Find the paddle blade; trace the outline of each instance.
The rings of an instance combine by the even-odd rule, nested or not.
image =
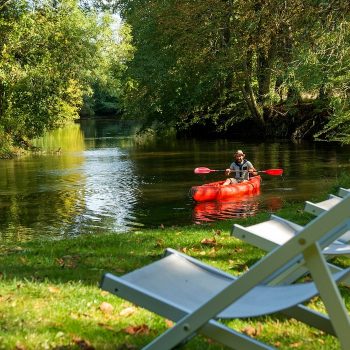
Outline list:
[[[269,175],[278,176],[283,174],[283,169],[270,169],[266,170],[260,172],[265,173]]]
[[[204,167],[198,167],[194,169],[194,173],[197,174],[207,174],[211,172],[212,172],[212,170],[208,168]]]

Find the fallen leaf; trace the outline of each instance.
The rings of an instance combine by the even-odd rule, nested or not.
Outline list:
[[[244,272],[249,270],[249,267],[245,264],[237,264],[236,267],[238,271],[240,271]]]
[[[107,330],[114,331],[114,328],[111,326],[110,325],[99,322],[98,325],[98,326],[102,327]]]
[[[56,293],[60,292],[60,289],[56,287],[52,286],[49,286],[48,289],[50,293]]]
[[[165,246],[165,244],[164,240],[160,239],[158,239],[156,243],[155,247],[161,248]]]
[[[72,255],[67,255],[60,258],[56,258],[56,262],[60,267],[73,269],[77,267],[78,262],[81,260],[81,256],[80,255],[76,255],[70,256]]]
[[[11,250],[11,251],[16,252],[24,251],[23,250],[23,248],[19,246],[15,247],[14,246]]]
[[[165,323],[168,328],[170,328],[174,326],[174,322],[170,320],[166,319],[165,318]]]
[[[119,313],[120,316],[127,317],[135,313],[136,312],[136,308],[134,307],[128,307],[124,309]]]
[[[133,326],[128,326],[128,327],[123,329],[124,332],[131,335],[137,334],[148,335],[150,330],[148,326],[144,324],[143,325]]]
[[[64,332],[60,331],[56,333],[55,338],[60,338],[64,336],[65,335]]]
[[[73,343],[77,345],[80,349],[87,350],[95,350],[95,348],[86,340],[76,337],[73,338]]]
[[[124,269],[120,268],[115,268],[114,271],[118,273],[123,273],[126,271]]]
[[[290,344],[291,349],[292,348],[296,348],[301,347],[303,343],[301,342],[296,342],[292,344]]]
[[[15,346],[15,349],[18,350],[26,350],[27,348],[19,342],[17,342]]]
[[[110,304],[106,302],[102,302],[102,303],[99,307],[99,308],[103,313],[108,314],[112,313],[114,309],[114,307]]]
[[[217,243],[216,239],[215,238],[215,237],[211,238],[205,238],[201,240],[201,244],[208,245],[216,245]]]
[[[235,248],[234,251],[236,253],[240,253],[244,252],[244,249],[242,248]]]
[[[214,247],[210,250],[209,255],[209,256],[214,257],[216,256],[216,251]]]
[[[64,261],[64,260],[60,258],[56,258],[56,262],[60,267],[64,267],[65,262]]]
[[[243,329],[242,332],[247,335],[253,337],[260,335],[262,330],[262,325],[260,324],[259,323],[257,327],[248,326]]]

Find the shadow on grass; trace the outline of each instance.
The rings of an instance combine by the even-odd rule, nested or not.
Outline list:
[[[203,228],[192,227],[188,229],[180,229],[152,230],[141,233],[123,234],[112,234],[96,236],[83,236],[71,239],[55,241],[35,241],[9,246],[0,246],[0,273],[3,279],[23,279],[40,281],[45,280],[56,282],[78,281],[90,285],[97,285],[105,272],[111,272],[117,275],[121,275],[140,267],[160,258],[163,254],[165,249],[169,247],[185,252],[195,257],[200,258],[207,262],[211,262],[230,270],[230,261],[239,258],[239,264],[243,264],[241,260],[247,249],[241,251],[237,246],[237,241],[230,237],[228,231],[218,234],[218,230],[211,226]],[[201,244],[202,239],[216,237],[217,244],[213,245]],[[251,259],[251,251],[246,258]]]

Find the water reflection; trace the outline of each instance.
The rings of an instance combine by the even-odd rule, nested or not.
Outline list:
[[[52,140],[59,140],[61,145],[65,145],[68,150],[70,144],[74,150],[82,150],[84,143],[84,139],[79,127],[73,125],[69,133],[65,133],[60,130],[49,136],[45,145],[39,142],[38,147],[45,146],[45,155],[40,154],[17,159],[1,161],[0,172],[0,189],[1,213],[0,230],[2,238],[20,240],[28,239],[40,232],[48,232],[49,236],[53,231],[57,233],[62,230],[62,225],[67,217],[74,217],[77,212],[76,202],[80,200],[76,184],[83,181],[81,173],[77,170],[83,163],[82,155],[72,156],[62,156],[56,152],[58,146]]]
[[[132,226],[134,219],[131,214],[138,199],[138,182],[134,174],[133,163],[125,157],[125,152],[116,148],[110,149],[106,149],[88,150],[84,152],[85,161],[83,166],[80,170],[84,179],[84,185],[80,188],[82,202],[76,204],[80,212],[74,219],[74,224],[69,232],[78,234],[92,228],[99,228],[105,232],[112,231],[110,232],[118,231],[119,227]]]
[[[263,198],[259,195],[255,195],[251,196],[247,196],[235,201],[214,201],[195,203],[193,207],[193,221],[198,224],[220,220],[224,220],[236,218],[244,218],[254,216],[262,207],[271,212],[275,212],[283,206],[283,199],[279,196],[266,196]]]
[[[256,197],[250,199],[248,198],[237,201],[232,201],[228,202],[222,201],[204,202],[195,204],[193,210],[193,214],[195,223],[199,224],[203,222],[209,222],[233,218],[242,218],[252,216],[256,214],[258,210],[259,206],[259,199]]]
[[[102,233],[126,230],[131,226],[135,227],[139,225],[133,213],[135,204],[138,200],[139,194],[137,177],[134,172],[134,163],[128,158],[128,151],[119,148],[115,138],[86,139],[82,128],[76,123],[66,128],[53,132],[38,140],[36,144],[39,150],[36,155],[18,159],[1,161],[0,170],[0,210],[1,214],[0,225],[2,239],[16,240],[20,241],[27,240],[43,235],[55,238],[90,233]],[[60,152],[55,151],[60,147]]]

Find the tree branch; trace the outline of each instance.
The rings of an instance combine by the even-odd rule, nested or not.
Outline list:
[[[12,0],[0,0],[0,10],[8,3]]]

